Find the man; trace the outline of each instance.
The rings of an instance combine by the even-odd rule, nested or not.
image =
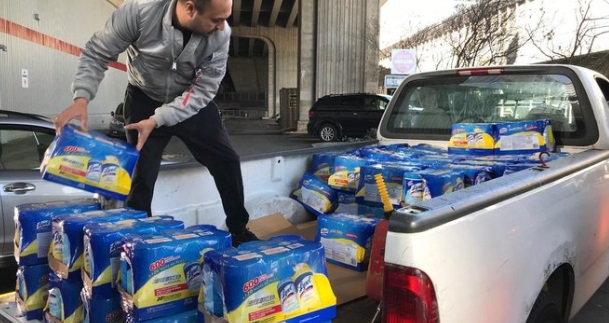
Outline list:
[[[215,182],[227,217],[226,224],[233,237],[233,245],[257,239],[246,227],[249,217],[244,205],[243,185],[239,157],[231,146],[216,105],[212,100],[226,71],[231,30],[226,21],[232,10],[232,0],[128,0],[114,12],[102,31],[96,33],[87,43],[81,55],[73,86],[74,102],[56,117],[54,122],[58,134],[66,123],[73,119],[80,120],[82,128],[87,129],[87,105],[94,97],[110,61],[115,61],[120,53],[127,50],[128,84],[124,100],[124,109],[128,141],[136,146],[140,153],[130,193],[126,201],[127,206],[147,211],[150,216],[154,186],[159,172],[162,153],[172,136],[177,136],[183,141],[198,162],[207,167]]]

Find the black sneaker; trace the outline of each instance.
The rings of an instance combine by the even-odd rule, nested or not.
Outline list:
[[[232,234],[232,243],[233,247],[238,247],[240,244],[251,241],[256,241],[260,240],[256,235],[249,230],[249,229],[245,228],[240,234]]]

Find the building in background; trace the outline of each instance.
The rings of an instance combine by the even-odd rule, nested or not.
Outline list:
[[[389,53],[394,49],[409,49],[416,52],[416,71],[427,71],[447,68],[504,64],[522,64],[544,62],[576,63],[595,69],[605,68],[603,62],[608,60],[602,54],[609,49],[609,19],[606,14],[609,10],[609,1],[603,0],[487,0],[450,6],[449,0],[442,0],[448,4],[442,8],[438,2],[427,2],[428,9],[434,16],[421,14],[419,10],[423,4],[413,5],[408,14],[412,19],[404,19],[407,15],[396,15],[394,6],[400,0],[389,0],[381,10],[381,65],[390,66]],[[387,28],[392,18],[402,22],[400,27]],[[391,41],[396,35],[400,35],[399,40]]]

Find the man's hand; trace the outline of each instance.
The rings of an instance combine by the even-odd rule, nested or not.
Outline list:
[[[72,104],[57,115],[53,120],[55,127],[57,136],[61,133],[62,128],[72,119],[76,119],[80,120],[81,128],[85,131],[87,131],[87,109],[88,101],[83,98],[76,98]]]
[[[149,118],[133,124],[124,125],[124,129],[129,130],[138,130],[138,136],[136,148],[139,152],[141,150],[144,144],[152,131],[157,126],[156,122],[153,118]]]

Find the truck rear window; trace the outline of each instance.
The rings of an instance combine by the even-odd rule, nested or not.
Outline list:
[[[402,89],[387,119],[387,131],[394,133],[449,135],[453,123],[489,123],[544,119],[550,119],[555,134],[562,138],[574,137],[579,127],[583,127],[583,117],[577,91],[570,77],[560,74],[519,74],[462,76],[447,76],[417,80],[410,83]]]

